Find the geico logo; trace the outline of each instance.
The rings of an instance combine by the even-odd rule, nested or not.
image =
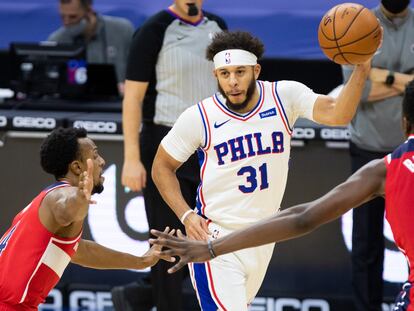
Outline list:
[[[63,296],[61,292],[57,289],[53,289],[48,295],[47,299],[47,303],[41,304],[39,307],[39,311],[46,310],[51,311],[49,310],[57,311],[61,311],[63,307]]]
[[[21,117],[17,116],[13,118],[13,126],[19,128],[33,128],[48,129],[52,129],[56,127],[56,120],[52,118],[32,117]]]
[[[382,303],[382,310],[384,311],[388,311],[397,310],[395,309],[395,305],[394,303],[388,304],[390,303]]]
[[[349,140],[350,138],[350,134],[348,130],[349,129],[337,129],[325,128],[321,130],[321,138],[327,140],[331,139],[336,140]]]
[[[77,120],[79,121],[75,121],[73,126],[76,127],[80,127],[84,128],[88,131],[90,132],[107,133],[116,133],[117,129],[117,124],[114,122],[94,121],[83,121]]]
[[[252,306],[259,310],[270,311],[283,311],[287,309],[291,310],[310,311],[329,311],[330,309],[329,303],[325,300],[319,299],[307,299],[301,300],[293,298],[277,298],[279,299],[271,298],[264,298],[258,297],[253,301]]]
[[[296,139],[314,139],[315,137],[315,130],[312,128],[294,128],[293,133],[293,138]]]
[[[111,309],[113,308],[113,304],[111,298],[111,292],[102,292],[84,291],[78,290],[80,291],[74,291],[70,293],[69,300],[69,309],[72,310],[80,309],[83,310],[97,311]]]
[[[7,118],[4,116],[0,116],[0,127],[5,127],[7,124]]]

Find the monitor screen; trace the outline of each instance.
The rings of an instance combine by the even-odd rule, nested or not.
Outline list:
[[[15,42],[10,45],[11,70],[12,78],[11,85],[18,98],[40,98],[49,96],[52,97],[76,97],[85,92],[87,79],[86,51],[84,45],[78,45],[60,44],[53,42],[25,43]]]

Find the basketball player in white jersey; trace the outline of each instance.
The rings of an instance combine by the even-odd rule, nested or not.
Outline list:
[[[220,92],[187,109],[161,143],[153,165],[152,176],[162,196],[185,226],[188,236],[199,240],[216,239],[275,214],[279,210],[286,184],[292,127],[298,117],[302,117],[327,125],[346,125],[352,118],[359,102],[364,84],[370,69],[370,62],[356,66],[350,79],[336,99],[316,93],[301,83],[292,81],[267,82],[258,80],[261,68],[257,61],[262,55],[265,48],[259,40],[244,32],[224,32],[216,35],[207,50],[207,58],[213,61]],[[260,287],[273,252],[274,243],[226,254],[206,263],[189,264],[190,272],[202,311],[221,310],[242,311],[247,309]],[[175,171],[197,149],[201,166],[201,179],[195,208],[188,206],[182,196]]]

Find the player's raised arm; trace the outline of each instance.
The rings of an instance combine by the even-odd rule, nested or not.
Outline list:
[[[364,64],[356,65],[350,78],[341,91],[337,98],[324,95],[320,95],[317,99],[314,106],[313,115],[314,120],[318,123],[333,126],[343,126],[348,124],[352,119],[355,113],[361,98],[366,79],[369,75],[371,66],[371,59]]]
[[[81,221],[86,217],[90,203],[96,203],[90,199],[94,185],[93,177],[94,171],[93,162],[91,159],[87,159],[87,169],[79,174],[79,179],[78,186],[70,187],[64,187],[50,193],[46,196],[42,203],[51,213],[55,221],[61,226],[67,226],[74,222]]]
[[[180,262],[171,269],[171,273],[176,271],[187,263],[205,261],[214,257],[242,249],[285,240],[300,236],[312,231],[321,225],[337,218],[352,208],[360,205],[376,196],[383,194],[386,171],[385,163],[382,159],[372,161],[354,174],[346,181],[333,189],[322,197],[314,201],[289,208],[275,216],[262,221],[246,229],[240,230],[210,243],[190,240],[184,237],[170,237],[163,233],[154,230],[150,231],[159,239],[151,239],[151,243],[169,248],[161,253],[168,256],[180,256]]]

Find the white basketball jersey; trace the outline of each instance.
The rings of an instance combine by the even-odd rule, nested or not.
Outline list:
[[[304,116],[299,111],[303,110],[303,103],[306,99],[307,107],[312,111],[317,95],[302,84],[295,82],[287,82],[291,83],[285,92],[284,100],[293,102],[285,103],[289,109],[285,109],[278,91],[278,84],[286,82],[269,82],[257,81],[260,97],[254,109],[244,115],[239,114],[228,109],[222,96],[218,93],[213,96],[202,101],[197,106],[202,119],[203,129],[203,140],[198,148],[201,170],[201,182],[198,189],[197,202],[197,212],[226,229],[238,229],[274,214],[280,207],[287,180],[290,153],[291,129],[289,121],[294,122],[298,116]],[[172,149],[176,148],[186,149],[178,146],[186,142],[185,137],[175,138],[175,144],[171,143],[172,137],[178,133],[173,129],[162,142],[164,148],[174,157],[179,160]],[[295,108],[295,102],[290,98],[300,98]],[[187,124],[187,132],[191,129],[191,125]],[[181,127],[180,123],[174,126]],[[192,122],[197,122],[195,117]],[[301,93],[292,95],[295,92]]]
[[[291,132],[286,117],[274,91],[274,84],[259,82],[260,92],[260,98],[255,108],[246,115],[240,115],[229,110],[217,94],[199,103],[199,107],[206,127],[206,144],[200,148],[201,182],[198,192],[197,208],[200,213],[221,226],[235,229],[273,214],[279,209],[285,188],[287,177],[290,148]]]

